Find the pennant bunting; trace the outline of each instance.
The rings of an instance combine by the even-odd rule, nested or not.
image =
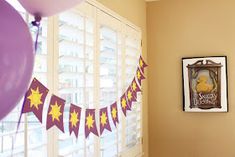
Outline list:
[[[22,112],[24,113],[33,112],[39,121],[42,123],[42,120],[43,108],[46,97],[49,91],[48,90],[48,89],[35,78],[34,78],[30,86],[28,91],[27,91],[24,99],[23,108]]]
[[[131,111],[131,107],[128,103],[127,92],[124,93],[127,106],[127,108],[126,109],[130,111]]]
[[[85,116],[85,137],[87,138],[91,132],[92,133],[96,135],[96,136],[100,136],[98,134],[95,118],[95,109],[86,109]]]
[[[118,106],[117,101],[110,106],[110,110],[108,110],[108,106],[103,108],[99,110],[99,130],[97,129],[96,120],[96,109],[85,109],[85,136],[86,138],[92,133],[97,136],[102,135],[105,130],[112,132],[111,125],[110,126],[109,116],[111,116],[113,123],[116,128],[119,121]],[[23,104],[22,113],[26,113],[33,112],[39,121],[42,123],[42,119],[44,104],[49,91],[46,87],[35,78],[34,78],[28,90],[25,95]],[[127,111],[132,109],[133,102],[137,102],[137,93],[141,91],[141,84],[143,79],[145,79],[144,73],[145,67],[148,66],[141,55],[139,59],[139,64],[137,69],[136,74],[131,83],[125,92],[120,98],[120,106],[125,117],[127,116]],[[63,120],[64,114],[65,100],[57,96],[51,95],[50,101],[47,113],[46,128],[48,131],[51,127],[55,126],[63,132],[64,132],[64,124]],[[71,103],[69,113],[69,128],[70,136],[73,132],[77,139],[79,133],[81,118],[82,108],[75,105]]]
[[[142,73],[139,68],[138,68],[136,72],[136,74],[137,80],[140,86],[141,86],[141,83],[143,79],[145,79],[144,75]]]
[[[140,56],[139,61],[139,66],[143,74],[144,72],[145,67],[147,67],[148,66],[143,59],[142,56]]]
[[[133,96],[137,99],[137,92],[141,92],[141,90],[138,84],[137,83],[135,78],[134,78],[131,84],[131,87]]]
[[[121,107],[124,114],[126,117],[126,114],[127,110],[131,110],[127,103],[126,94],[123,94],[123,95],[120,100]]]
[[[100,109],[100,135],[102,135],[102,134],[105,129],[110,131],[111,133],[111,129],[108,116],[108,111],[107,107]]]
[[[112,104],[110,108],[111,110],[111,115],[113,122],[116,128],[118,123],[119,123],[118,114],[117,103],[116,102]]]
[[[75,135],[78,139],[78,136],[81,118],[81,108],[72,104],[71,104],[70,108],[69,117],[69,129],[70,135],[71,135],[73,131]]]
[[[48,130],[49,129],[53,126],[55,125],[56,126],[63,132],[64,132],[63,119],[63,115],[65,103],[65,100],[62,99],[54,95],[52,95],[49,106],[48,110],[47,119],[46,129]]]
[[[129,107],[132,108],[132,104],[135,100],[136,102],[136,98],[133,94],[133,92],[131,88],[131,87],[132,86],[128,87],[127,92],[126,90],[127,102]]]

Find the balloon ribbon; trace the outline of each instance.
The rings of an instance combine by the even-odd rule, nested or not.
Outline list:
[[[35,18],[35,20],[31,22],[32,25],[36,27],[37,27],[37,32],[35,42],[35,53],[37,51],[38,41],[38,40],[40,29],[41,16],[36,15]]]

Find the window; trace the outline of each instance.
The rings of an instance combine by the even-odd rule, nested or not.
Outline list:
[[[141,156],[142,150],[141,137],[142,139],[142,115],[141,110],[142,106],[141,94],[139,93],[137,102],[133,104],[132,111],[128,111],[127,117],[124,117],[120,107],[119,99],[131,83],[135,75],[141,50],[141,34],[140,30],[125,20],[95,1],[88,0],[77,7],[62,13],[57,16],[42,20],[42,27],[38,45],[39,45],[35,63],[34,76],[50,89],[49,97],[53,93],[66,100],[64,115],[64,120],[65,134],[54,128],[46,131],[45,127],[48,104],[48,99],[44,107],[43,124],[38,123],[33,114],[29,114],[23,118],[21,127],[15,143],[15,156],[44,156],[52,157],[56,156],[63,157],[73,157],[82,156],[86,157],[95,156],[99,157],[132,156]],[[96,123],[99,131],[99,109],[105,107],[109,106],[116,101],[118,104],[119,124],[115,127],[109,114],[109,119],[112,132],[105,130],[101,136],[97,137],[92,134],[85,140],[84,126],[85,120],[81,118],[78,140],[73,134],[69,136],[68,123],[70,102],[83,108],[81,117],[85,118],[85,108],[92,108],[96,109]],[[14,132],[11,132],[16,125],[16,121],[11,121],[18,118],[20,111],[20,105],[5,119],[1,123],[0,143],[1,149],[0,155],[9,154],[12,146],[5,144],[13,140]],[[32,21],[32,18],[23,12],[22,13],[26,21]],[[30,27],[33,37],[35,37],[35,29]],[[12,123],[5,123],[9,120]],[[110,107],[108,111],[110,114]]]

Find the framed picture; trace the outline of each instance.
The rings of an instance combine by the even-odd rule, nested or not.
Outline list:
[[[227,56],[213,56],[211,57],[202,57],[186,58],[182,58],[183,82],[183,107],[184,111],[189,112],[228,112],[228,102],[227,97],[228,99],[227,80]]]

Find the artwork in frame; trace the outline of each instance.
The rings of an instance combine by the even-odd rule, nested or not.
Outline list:
[[[227,80],[227,56],[212,56],[210,57],[200,57],[182,58],[183,82],[183,108],[185,112],[228,112],[228,102],[227,97],[228,99]]]

